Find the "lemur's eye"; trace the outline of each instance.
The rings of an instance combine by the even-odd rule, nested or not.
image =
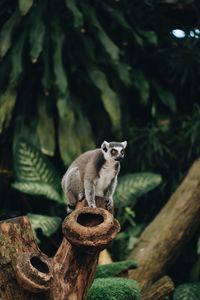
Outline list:
[[[113,149],[111,151],[112,156],[113,154],[114,156],[117,152],[117,150]]]
[[[121,154],[124,155],[124,150],[121,150]]]

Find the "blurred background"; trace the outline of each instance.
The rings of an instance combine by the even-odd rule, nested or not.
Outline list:
[[[164,205],[186,174],[193,161],[199,156],[200,146],[200,86],[199,82],[200,70],[200,2],[192,0],[110,0],[106,1],[74,0],[34,0],[1,0],[0,6],[0,219],[28,214],[42,250],[49,255],[54,254],[61,240],[61,221],[65,217],[67,200],[61,191],[60,182],[63,175],[72,160],[84,151],[99,147],[103,141],[128,141],[126,156],[121,168],[118,189],[115,196],[116,202],[115,213],[122,225],[121,235],[109,249],[114,260],[124,259],[142,231]],[[200,251],[199,233],[198,231],[184,252],[169,273],[177,285],[189,281],[189,276],[198,260]]]

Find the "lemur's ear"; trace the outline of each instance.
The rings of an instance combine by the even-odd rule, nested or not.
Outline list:
[[[123,145],[124,149],[125,149],[127,145],[127,141],[125,141],[121,143]]]
[[[101,146],[101,149],[106,152],[107,152],[107,151],[109,147],[109,143],[105,141],[104,141]]]

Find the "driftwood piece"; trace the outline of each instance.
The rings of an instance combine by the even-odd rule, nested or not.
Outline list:
[[[76,210],[67,217],[63,223],[63,240],[56,254],[53,259],[49,258],[40,251],[37,246],[34,239],[30,223],[27,217],[20,217],[0,222],[0,297],[9,300],[54,300],[61,299],[77,300],[86,299],[87,294],[95,276],[96,268],[99,252],[106,247],[111,240],[115,237],[120,228],[119,224],[108,211],[100,208],[95,209],[88,207]]]
[[[139,283],[141,290],[155,282],[159,278],[163,276],[179,255],[185,245],[190,239],[200,223],[200,158],[193,163],[193,164],[185,178],[166,204],[155,218],[146,228],[140,237],[136,246],[129,257],[139,262],[138,269],[129,271],[130,277],[134,279]]]
[[[170,277],[166,276],[163,276],[162,278],[157,281],[149,288],[141,293],[141,300],[160,300],[164,299],[166,295],[170,294],[174,289],[174,284]]]

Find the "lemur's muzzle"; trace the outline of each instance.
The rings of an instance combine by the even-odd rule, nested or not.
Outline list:
[[[114,160],[118,161],[122,161],[124,157],[121,155],[120,155]]]

